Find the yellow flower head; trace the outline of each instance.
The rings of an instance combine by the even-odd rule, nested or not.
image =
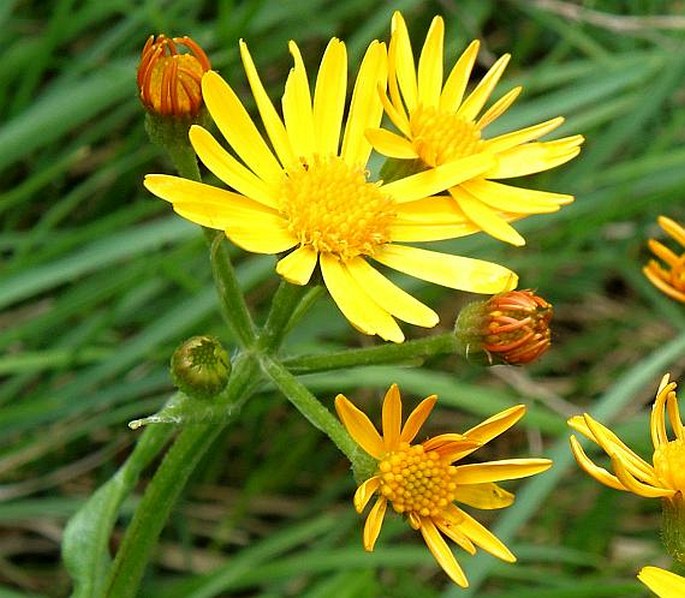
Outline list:
[[[137,80],[141,101],[150,112],[163,116],[191,117],[197,114],[202,105],[201,79],[203,74],[211,68],[210,60],[200,46],[188,36],[169,38],[162,34],[149,37],[141,53],[141,59],[137,74]],[[184,46],[190,51],[187,53],[179,53],[179,46]]]
[[[480,547],[502,560],[513,562],[516,558],[499,539],[454,503],[458,502],[481,509],[495,509],[510,506],[515,496],[494,483],[503,480],[521,478],[545,471],[552,465],[548,459],[514,459],[462,465],[453,465],[514,425],[525,414],[525,406],[519,405],[501,412],[462,434],[452,433],[436,436],[417,444],[411,444],[436,403],[437,397],[433,395],[426,398],[416,407],[402,426],[402,405],[398,386],[393,384],[386,393],[382,409],[382,436],[378,433],[367,416],[342,395],[336,397],[335,406],[340,419],[356,443],[377,461],[376,473],[360,485],[354,496],[354,506],[360,514],[376,493],[377,499],[366,520],[363,533],[363,545],[366,551],[372,551],[379,534],[388,503],[398,512],[406,516],[410,526],[421,533],[429,549],[440,565],[455,583],[463,587],[468,587],[467,579],[442,535],[448,537],[472,555]]]
[[[612,432],[587,414],[570,418],[568,423],[572,428],[598,444],[611,458],[613,474],[592,462],[583,450],[575,436],[571,436],[570,441],[573,453],[580,466],[596,480],[612,488],[630,492],[645,497],[659,497],[667,499],[674,499],[678,493],[685,494],[685,435],[679,412],[678,401],[675,391],[676,383],[670,381],[667,373],[661,381],[652,410],[650,421],[650,430],[654,451],[651,464],[642,459],[630,449]],[[667,413],[675,438],[669,441],[666,424]]]
[[[650,239],[648,245],[653,254],[665,263],[666,267],[662,266],[659,262],[653,259],[643,268],[643,272],[655,286],[670,297],[681,302],[685,302],[685,228],[666,216],[659,216],[658,221],[661,228],[681,246],[681,254],[677,254],[655,239]]]
[[[173,204],[175,211],[187,219],[207,227],[223,230],[236,245],[254,253],[281,254],[276,270],[286,281],[303,286],[310,280],[317,264],[332,298],[349,321],[362,332],[400,343],[405,338],[394,318],[429,328],[439,322],[437,314],[395,285],[369,263],[369,259],[418,278],[452,288],[482,293],[494,293],[516,287],[517,276],[502,265],[410,247],[401,242],[456,237],[469,233],[464,218],[441,218],[424,199],[492,167],[492,157],[477,155],[386,184],[368,178],[367,164],[372,149],[363,132],[380,124],[383,110],[377,89],[387,83],[387,53],[384,45],[374,40],[366,52],[355,83],[345,122],[347,82],[347,57],[345,44],[332,38],[321,61],[312,96],[302,57],[294,41],[289,46],[295,63],[287,79],[282,99],[283,119],[269,99],[245,44],[240,42],[241,57],[268,140],[264,138],[231,87],[215,71],[204,74],[201,87],[208,110],[234,154],[227,152],[208,131],[197,125],[189,129],[190,140],[201,161],[233,191],[166,175],[147,175],[145,185],[150,191]]]
[[[643,583],[660,598],[682,598],[685,594],[685,578],[673,573],[655,566],[644,566],[638,574],[638,579]]]
[[[389,59],[389,96],[382,94],[386,112],[399,133],[383,129],[369,131],[368,137],[379,152],[392,158],[420,161],[426,167],[441,166],[479,154],[490,156],[494,161],[488,169],[468,177],[449,188],[452,218],[459,216],[466,218],[473,230],[481,230],[498,239],[521,246],[526,242],[508,222],[534,214],[553,212],[574,200],[572,196],[520,188],[498,183],[493,180],[522,176],[547,170],[569,161],[579,153],[583,137],[576,135],[552,141],[540,142],[536,140],[560,126],[564,119],[559,117],[526,128],[486,139],[483,131],[509,108],[521,91],[520,87],[514,88],[482,112],[509,60],[509,55],[502,56],[491,68],[471,93],[464,96],[479,47],[479,41],[473,41],[457,61],[443,85],[443,55],[444,23],[442,17],[435,17],[428,32],[416,69],[407,27],[400,13],[393,14]]]

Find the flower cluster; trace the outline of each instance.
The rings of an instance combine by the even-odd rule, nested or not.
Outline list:
[[[453,289],[489,294],[511,290],[517,285],[517,274],[499,264],[414,247],[413,243],[457,238],[480,230],[518,246],[524,241],[508,223],[531,214],[550,212],[573,200],[570,196],[513,187],[496,181],[547,170],[571,159],[579,153],[580,135],[542,143],[539,138],[561,125],[561,118],[486,140],[483,130],[509,107],[521,89],[517,88],[481,112],[509,58],[502,58],[467,97],[463,98],[478,48],[474,42],[459,59],[443,85],[442,66],[443,21],[439,16],[433,21],[416,72],[402,15],[394,14],[389,52],[378,40],[369,44],[347,103],[347,52],[344,42],[332,38],[323,55],[313,91],[297,44],[289,43],[294,65],[286,80],[280,115],[266,92],[245,42],[240,42],[240,54],[265,134],[260,131],[231,85],[211,70],[202,77],[202,97],[230,152],[204,127],[196,125],[189,130],[190,142],[202,162],[228,189],[167,175],[147,175],[145,185],[152,193],[172,203],[175,211],[188,220],[224,232],[231,241],[249,252],[278,255],[276,272],[296,286],[309,283],[317,269],[340,311],[358,331],[398,343],[405,339],[396,319],[427,328],[438,323],[438,314],[389,280],[375,264]],[[369,161],[373,148],[391,162],[402,164],[393,180],[382,180],[369,173]],[[400,133],[380,127],[385,112]]]

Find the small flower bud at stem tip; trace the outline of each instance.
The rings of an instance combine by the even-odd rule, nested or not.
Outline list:
[[[183,392],[190,397],[204,399],[210,398],[221,392],[226,386],[231,370],[231,363],[227,352],[216,338],[209,336],[195,336],[187,340],[178,347],[171,358],[171,373],[174,384]]]
[[[553,311],[552,305],[528,289],[497,294],[484,302],[475,302],[462,309],[455,325],[455,334],[467,358],[479,355],[486,357],[489,364],[502,363],[521,365],[529,363],[539,358],[549,347],[551,343],[550,323]]]

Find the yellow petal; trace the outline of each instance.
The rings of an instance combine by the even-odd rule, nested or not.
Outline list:
[[[391,31],[390,52],[391,56],[390,67],[390,90],[393,103],[396,107],[404,103],[411,114],[415,109],[418,103],[418,88],[415,65],[409,36],[404,19],[399,12],[395,10],[391,22]]]
[[[573,195],[568,195],[516,187],[480,178],[476,178],[460,184],[462,188],[482,202],[495,209],[510,212],[515,212],[521,214],[531,214],[550,213],[559,210],[560,206],[571,203],[574,199]]]
[[[446,521],[441,521],[439,520],[434,522],[439,531],[457,544],[468,553],[472,555],[476,553],[476,548],[469,538],[459,530],[458,524],[452,524]]]
[[[437,225],[430,224],[410,223],[411,222],[400,223],[394,222],[390,228],[390,236],[394,241],[403,242],[424,242],[459,238],[481,231],[474,223],[447,224]]]
[[[346,97],[347,73],[347,57],[345,45],[340,40],[333,38],[329,43],[323,56],[317,77],[314,97],[313,112],[315,136],[318,150],[322,155],[338,155],[338,149]]]
[[[431,395],[420,402],[417,406],[410,414],[401,431],[401,441],[411,443],[434,407],[437,400],[437,395]]]
[[[368,516],[366,520],[363,532],[363,546],[366,551],[372,551],[379,535],[387,507],[387,498],[380,496]]]
[[[412,143],[407,139],[392,132],[385,129],[368,129],[365,134],[367,139],[376,151],[387,157],[398,159],[416,159],[418,155]]]
[[[308,283],[317,264],[318,254],[311,246],[305,245],[298,248],[280,260],[277,264],[276,269],[277,273],[290,283],[298,285],[304,285]]]
[[[583,136],[577,135],[572,137],[546,142],[531,142],[497,154],[497,165],[485,173],[483,177],[498,179],[522,176],[548,170],[569,161],[580,153],[580,145],[583,140]]]
[[[500,265],[471,258],[449,255],[416,248],[392,244],[387,244],[374,255],[374,259],[389,267],[424,280],[450,288],[478,293],[493,294],[510,290],[516,287],[519,278],[511,271]]]
[[[491,106],[479,119],[476,124],[476,127],[481,130],[493,122],[503,114],[514,102],[522,90],[521,86],[513,88]]]
[[[473,121],[487,101],[498,82],[506,67],[510,59],[510,54],[505,54],[496,61],[476,87],[458,109],[457,114],[468,121]]]
[[[278,208],[278,195],[274,192],[278,186],[268,184],[245,167],[226,151],[207,130],[194,124],[189,130],[189,138],[194,149],[200,159],[210,171],[225,183],[247,197],[272,208]]]
[[[515,498],[513,494],[505,490],[495,483],[485,483],[468,485],[458,484],[455,494],[455,500],[475,508],[487,510],[503,508],[512,505]]]
[[[682,598],[685,594],[685,578],[676,574],[654,566],[644,566],[636,577],[660,598]]]
[[[493,534],[469,515],[460,509],[455,509],[463,516],[463,520],[459,525],[460,530],[475,544],[496,557],[507,562],[515,562],[516,558],[506,546]]]
[[[685,228],[675,221],[663,215],[658,217],[658,223],[661,228],[676,241],[681,245],[685,246]]]
[[[533,475],[543,472],[551,467],[552,461],[545,459],[534,459],[512,459],[463,465],[456,466],[456,478],[458,484],[476,484],[527,477]]]
[[[457,203],[466,216],[477,226],[492,237],[511,244],[515,246],[521,246],[525,245],[525,240],[519,233],[491,208],[463,189],[459,187],[454,187],[449,190],[451,195]]]
[[[477,441],[484,445],[507,430],[517,423],[524,415],[526,411],[525,405],[518,405],[509,408],[498,413],[465,432],[464,436]]]
[[[265,254],[276,254],[289,250],[299,242],[287,228],[285,222],[280,216],[276,216],[263,212],[253,212],[251,216],[238,218],[226,224],[224,229],[226,234],[233,243],[249,252]]]
[[[644,483],[637,479],[628,469],[620,458],[612,456],[612,465],[618,479],[628,491],[641,496],[649,498],[671,497],[676,494],[676,490],[664,487],[660,484],[656,486]]]
[[[478,52],[480,44],[478,40],[473,40],[462,54],[452,69],[447,79],[442,92],[440,100],[440,111],[449,113],[456,112],[461,102],[469,80]]]
[[[428,518],[422,518],[420,531],[430,551],[433,555],[438,563],[447,574],[455,583],[464,588],[468,587],[468,582],[464,573],[446,542],[442,537],[432,520]]]
[[[285,167],[295,162],[295,157],[285,126],[273,105],[262,83],[246,44],[240,39],[240,52],[245,71],[265,129],[270,141],[281,163]]]
[[[651,238],[648,242],[648,246],[651,252],[668,266],[673,267],[679,263],[680,256],[670,249],[658,241]]]
[[[350,274],[355,280],[374,300],[380,307],[395,317],[412,324],[430,328],[436,325],[439,320],[438,315],[432,310],[397,286],[361,258],[356,258],[347,262],[346,266]]]
[[[460,459],[478,449],[482,444],[475,440],[470,439],[463,435],[452,433],[448,433],[432,437],[422,443],[425,451],[434,451],[438,453],[440,457],[452,463]]]
[[[238,97],[229,85],[215,71],[209,71],[203,75],[202,84],[203,98],[212,117],[222,134],[244,163],[259,177],[269,183],[278,183],[282,176],[282,168],[276,159]]]
[[[620,459],[632,473],[644,481],[654,485],[658,483],[653,467],[637,455],[628,447],[610,430],[586,414],[585,419],[586,424],[596,443],[610,456],[614,455]]]
[[[418,70],[418,96],[420,104],[424,107],[438,107],[442,85],[443,73],[443,56],[444,22],[441,17],[437,16],[432,19],[419,59]]]
[[[651,260],[647,267],[643,267],[643,272],[651,282],[655,286],[664,293],[675,300],[685,303],[685,293],[679,291],[670,285],[670,275],[659,266],[657,262]]]
[[[372,423],[366,415],[349,401],[344,395],[340,394],[335,397],[335,406],[338,416],[349,433],[357,444],[370,455],[376,459],[380,459],[383,455],[385,451],[381,437]]]
[[[383,108],[378,91],[379,87],[385,88],[387,81],[387,57],[385,45],[374,40],[369,46],[362,61],[355,83],[346,124],[341,154],[346,163],[354,167],[364,166],[368,161],[372,148],[370,143],[364,135],[367,130],[379,127],[383,113]]]
[[[363,482],[356,490],[353,501],[356,512],[362,513],[369,501],[374,494],[380,487],[380,480],[378,476],[374,476]]]
[[[323,278],[332,298],[345,316],[355,328],[366,334],[377,334],[385,340],[391,340],[398,343],[404,341],[404,335],[390,313],[380,307],[353,278],[343,263],[336,257],[330,254],[320,254],[320,264]]]
[[[570,443],[573,454],[580,467],[596,480],[609,487],[619,490],[626,491],[625,486],[613,475],[603,468],[598,466],[591,461],[580,445],[575,436],[570,436]]]
[[[401,101],[397,105],[393,103],[384,89],[379,87],[378,91],[384,111],[394,125],[404,135],[409,138],[411,137],[411,131],[409,118]],[[396,89],[396,82],[394,78],[390,78],[390,87]],[[388,56],[389,63],[392,59],[392,44]]]
[[[652,409],[652,413],[649,419],[649,428],[652,439],[652,444],[655,450],[668,442],[668,433],[666,429],[666,416],[664,406],[669,393],[675,389],[675,382],[669,383],[670,376],[667,373],[661,380]]]
[[[263,217],[273,220],[273,224],[280,226],[281,217],[275,212],[264,206],[241,195],[202,183],[169,175],[158,175],[152,174],[145,177],[144,184],[147,189],[159,197],[174,204],[174,209],[184,217],[200,225],[221,230],[238,220],[247,220]]]
[[[559,127],[564,121],[564,117],[557,117],[547,121],[505,134],[500,135],[485,141],[485,148],[494,153],[500,153],[512,148],[537,139]]]
[[[382,426],[384,447],[388,452],[399,447],[402,418],[402,405],[399,390],[397,384],[392,384],[385,395],[382,407]]]
[[[307,160],[311,159],[315,151],[316,145],[311,96],[305,67],[299,49],[295,43],[291,41],[288,46],[294,61],[294,65],[287,78],[282,101],[282,105],[285,124],[293,149],[297,157],[303,157]]]
[[[487,153],[479,153],[403,178],[381,186],[382,191],[393,196],[396,202],[401,203],[422,199],[428,196],[438,194],[469,179],[474,178],[490,170],[495,161],[492,155]]]

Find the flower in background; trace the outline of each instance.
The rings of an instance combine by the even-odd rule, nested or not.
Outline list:
[[[493,158],[492,166],[449,187],[450,201],[440,198],[437,206],[445,218],[465,218],[474,230],[481,230],[494,237],[515,245],[523,245],[526,240],[507,222],[535,214],[553,212],[574,200],[572,196],[515,187],[494,181],[537,173],[561,165],[578,155],[584,137],[577,135],[543,143],[537,140],[560,126],[564,119],[559,117],[522,129],[484,139],[484,130],[510,107],[521,91],[521,86],[512,89],[482,112],[509,61],[510,55],[504,55],[494,64],[472,92],[465,97],[465,92],[479,47],[479,41],[473,41],[457,61],[443,85],[443,55],[444,23],[442,17],[435,17],[428,32],[416,69],[406,24],[400,12],[393,14],[389,59],[389,95],[382,94],[386,113],[399,132],[382,129],[370,130],[368,136],[376,150],[391,158],[417,161],[422,168],[443,166],[484,152]]]
[[[455,334],[466,357],[483,352],[490,364],[502,362],[514,365],[522,365],[537,360],[551,346],[551,334],[550,323],[553,313],[552,305],[530,289],[510,291],[496,295],[485,301],[474,302],[467,305],[461,310],[455,326]]]
[[[683,496],[685,492],[685,433],[679,411],[675,382],[671,382],[667,373],[662,378],[652,410],[650,420],[651,439],[654,449],[651,463],[644,460],[625,445],[614,433],[587,414],[575,416],[568,420],[569,426],[599,445],[610,456],[613,473],[591,461],[573,434],[570,439],[572,451],[579,465],[596,480],[609,487],[649,498],[661,498],[663,503],[662,540],[667,550],[676,560],[685,563],[685,504]],[[666,423],[667,415],[675,439],[669,440]]]
[[[657,261],[653,259],[643,268],[643,272],[655,286],[670,297],[681,302],[685,302],[685,229],[675,221],[664,216],[659,216],[658,221],[661,228],[681,246],[681,254],[677,254],[655,239],[649,239],[648,245],[653,254],[664,262],[665,267]]]
[[[216,72],[206,72],[201,83],[207,109],[234,153],[229,153],[204,127],[192,126],[189,139],[202,162],[233,191],[167,175],[147,175],[144,185],[156,195],[172,203],[176,212],[192,222],[224,231],[230,240],[250,253],[281,254],[275,270],[286,280],[297,285],[308,284],[318,264],[325,284],[341,312],[360,331],[400,343],[405,338],[395,319],[430,328],[438,322],[437,314],[394,284],[369,263],[370,259],[390,268],[451,288],[490,294],[516,287],[517,275],[498,264],[411,247],[400,243],[420,238],[425,241],[468,234],[469,228],[464,218],[444,221],[424,198],[493,168],[494,158],[489,154],[475,153],[444,166],[387,183],[369,179],[367,164],[372,149],[363,132],[380,124],[383,110],[377,89],[387,83],[387,53],[384,45],[373,41],[364,56],[346,112],[347,57],[345,44],[332,38],[320,64],[313,97],[300,51],[293,41],[289,46],[295,63],[286,81],[281,118],[267,95],[245,43],[240,44],[241,56],[268,141],[263,136],[232,89]]]
[[[209,59],[200,46],[188,36],[169,38],[162,34],[149,37],[141,53],[141,59],[137,74],[137,82],[142,103],[152,113],[163,116],[192,117],[198,113],[203,104],[201,86],[202,75],[212,68]],[[179,53],[178,45],[185,46],[189,53]]]
[[[452,433],[439,435],[417,444],[411,444],[436,403],[437,397],[433,395],[426,398],[416,407],[402,426],[402,405],[398,387],[394,383],[386,393],[382,408],[382,436],[378,433],[368,417],[341,394],[336,397],[335,406],[342,423],[359,446],[378,462],[376,472],[359,486],[354,497],[355,508],[360,514],[373,496],[377,497],[364,525],[363,544],[366,551],[373,551],[389,503],[395,511],[406,516],[410,526],[421,533],[429,549],[439,564],[455,583],[467,588],[468,581],[443,536],[452,540],[469,553],[474,554],[478,546],[504,561],[515,562],[515,556],[499,539],[454,503],[458,502],[481,509],[497,509],[511,505],[515,496],[499,486],[498,481],[525,477],[545,471],[553,464],[548,459],[515,459],[459,465],[453,465],[514,425],[525,414],[525,406],[519,405],[501,412],[462,434]]]
[[[685,578],[661,568],[652,566],[646,566],[642,568],[637,577],[643,583],[660,598],[682,598],[685,594]]]

